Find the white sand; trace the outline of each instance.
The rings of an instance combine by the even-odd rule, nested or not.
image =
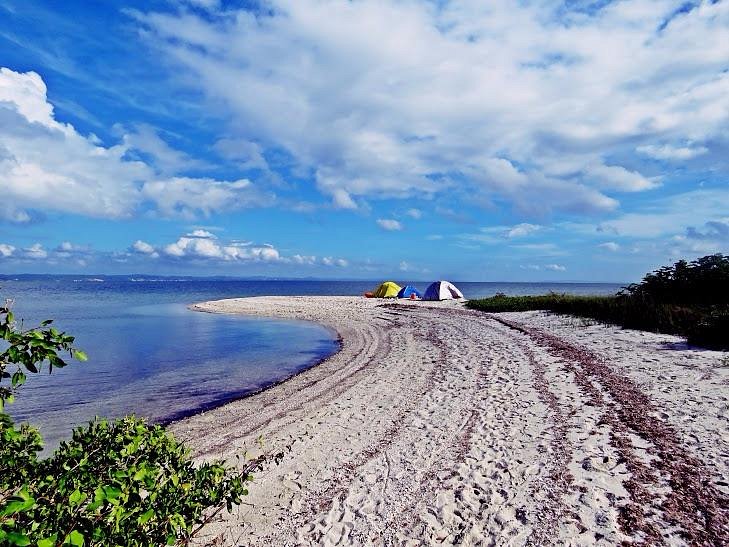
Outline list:
[[[325,362],[269,390],[171,425],[170,429],[188,444],[199,458],[233,458],[257,451],[257,439],[262,439],[264,451],[283,455],[257,474],[244,505],[207,526],[200,542],[230,545],[352,544],[357,545],[475,545],[614,544],[624,541],[673,544],[720,544],[728,538],[729,440],[729,366],[726,353],[688,349],[675,337],[586,325],[583,321],[533,312],[492,316],[466,310],[458,303],[391,302],[348,297],[261,297],[204,303],[195,307],[203,311],[252,314],[314,320],[334,329],[342,339],[342,350]]]

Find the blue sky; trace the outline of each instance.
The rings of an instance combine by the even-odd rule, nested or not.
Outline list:
[[[87,2],[0,2],[0,272],[211,274],[349,278],[629,281],[662,264],[729,249],[729,3],[632,0],[617,2],[346,1],[338,0]]]

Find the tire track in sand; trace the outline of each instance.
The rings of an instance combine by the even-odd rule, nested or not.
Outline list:
[[[699,459],[692,455],[682,444],[674,428],[656,416],[658,412],[650,398],[625,376],[614,370],[598,356],[587,349],[570,344],[551,334],[498,317],[491,316],[497,321],[525,335],[561,359],[564,367],[574,374],[575,380],[593,404],[604,409],[603,422],[612,429],[611,440],[632,475],[625,485],[631,500],[622,507],[620,524],[625,533],[647,544],[662,543],[667,525],[692,545],[725,545],[729,536],[729,498],[711,485],[710,473]],[[652,458],[647,461],[636,454],[636,443],[631,434],[637,436],[647,444],[641,448]]]
[[[628,539],[652,539],[642,529],[625,527],[626,535],[617,530],[618,509],[622,525],[637,501],[629,480],[642,480],[633,470],[655,464],[616,441],[628,430],[632,445],[637,429],[620,412],[629,410],[619,397],[626,395],[599,364],[560,341],[484,315],[450,306],[407,303],[393,307],[359,298],[255,298],[213,305],[214,310],[315,320],[336,329],[342,339],[342,350],[326,362],[263,393],[172,425],[203,457],[238,454],[261,434],[274,451],[285,449],[284,457],[256,478],[245,501],[252,504],[208,526],[202,544],[219,537],[223,545],[318,545],[516,545],[577,542],[615,544]],[[696,524],[679,523],[673,525],[684,532],[693,525],[694,536],[684,535],[687,542],[708,545],[717,538]],[[662,518],[670,508],[671,494],[660,500]],[[655,516],[645,515],[642,526],[656,523]],[[671,473],[660,472],[658,477],[669,481]]]

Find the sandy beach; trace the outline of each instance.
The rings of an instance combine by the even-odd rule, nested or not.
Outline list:
[[[189,445],[197,458],[234,458],[264,452],[279,455],[257,474],[245,503],[207,525],[199,542],[226,545],[613,545],[619,543],[725,545],[729,537],[729,363],[728,354],[686,347],[679,338],[592,324],[583,320],[537,312],[487,314],[471,311],[456,302],[437,303],[372,300],[354,297],[258,297],[202,303],[193,307],[206,312],[251,314],[317,321],[340,335],[342,349],[319,365],[261,393],[172,424],[170,430]]]

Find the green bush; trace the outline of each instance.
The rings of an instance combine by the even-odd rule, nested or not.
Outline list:
[[[151,426],[136,418],[128,417],[113,422],[99,421],[75,430],[71,441],[63,442],[50,458],[43,460],[25,459],[24,464],[29,471],[26,476],[10,481],[3,477],[0,490],[14,493],[4,501],[0,513],[0,541],[18,545],[96,545],[113,546],[171,545],[190,537],[197,526],[218,509],[240,503],[240,496],[246,494],[245,482],[252,478],[246,473],[232,472],[220,463],[207,463],[197,467],[192,464],[184,447],[158,426]],[[0,458],[12,460],[12,451],[3,446],[0,450]]]
[[[218,461],[194,466],[186,449],[161,427],[130,417],[110,422],[102,420],[74,430],[72,439],[64,442],[48,459],[38,459],[37,454],[42,448],[42,439],[37,430],[26,424],[16,426],[0,406],[0,545],[47,547],[61,545],[135,546],[184,544],[212,517],[225,508],[229,510],[247,494],[246,483],[252,479],[251,472],[261,461],[248,462],[239,471]],[[78,360],[86,360],[86,355],[72,346],[74,338],[49,327],[52,321],[44,321],[39,328],[18,329],[8,305],[0,309],[0,339],[5,340],[7,347],[0,355],[0,405],[11,402],[24,381],[26,372],[38,373],[46,363],[49,369],[67,365],[58,353],[65,352]]]
[[[543,310],[584,317],[629,328],[680,335],[686,337],[689,343],[717,349],[729,349],[729,258],[722,255],[711,255],[689,263],[682,261],[646,275],[641,283],[628,286],[614,296],[580,296],[552,293],[536,296],[518,296],[510,297],[498,293],[491,298],[472,300],[466,304],[470,308],[488,312]]]

